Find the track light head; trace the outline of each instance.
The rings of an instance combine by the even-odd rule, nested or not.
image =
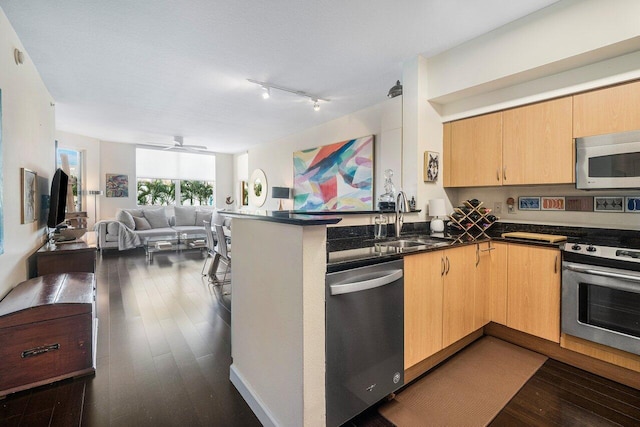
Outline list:
[[[263,91],[262,94],[263,99],[269,99],[270,97],[270,88],[267,86],[262,86]]]
[[[312,99],[312,100],[314,103],[313,107],[314,111],[319,111],[320,107],[319,103],[317,99]]]

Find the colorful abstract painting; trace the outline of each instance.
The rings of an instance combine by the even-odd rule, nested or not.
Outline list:
[[[116,174],[106,174],[106,197],[128,197],[128,175]]]
[[[370,136],[354,139],[306,150],[295,152],[293,156],[295,194],[294,199],[294,209],[301,211],[373,210],[373,189],[374,137]]]

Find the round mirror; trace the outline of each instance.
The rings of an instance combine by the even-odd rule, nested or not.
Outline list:
[[[253,185],[254,189],[254,193],[256,197],[260,197],[262,193],[263,189],[262,188],[262,183],[260,179],[258,178],[254,181]]]
[[[263,206],[266,200],[268,191],[268,186],[266,177],[264,173],[261,169],[257,169],[252,172],[249,183],[250,188],[249,193],[249,199],[250,204],[256,207]]]

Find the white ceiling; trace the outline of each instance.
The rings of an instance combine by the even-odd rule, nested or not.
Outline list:
[[[175,135],[183,135],[185,144],[204,144],[214,151],[232,153],[244,151],[252,145],[268,142],[381,102],[394,82],[402,77],[402,62],[419,54],[429,57],[556,2],[558,0],[253,0],[229,1],[215,0],[0,0],[1,5],[56,102],[57,129],[105,140],[134,143],[152,142],[170,143]],[[310,100],[274,90],[269,100],[262,100],[260,87],[247,82],[248,77],[331,99],[315,113]]]

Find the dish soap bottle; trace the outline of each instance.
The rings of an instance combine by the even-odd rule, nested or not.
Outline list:
[[[416,209],[416,203],[415,198],[413,195],[411,199],[409,202],[409,207],[411,211],[415,211]]]

